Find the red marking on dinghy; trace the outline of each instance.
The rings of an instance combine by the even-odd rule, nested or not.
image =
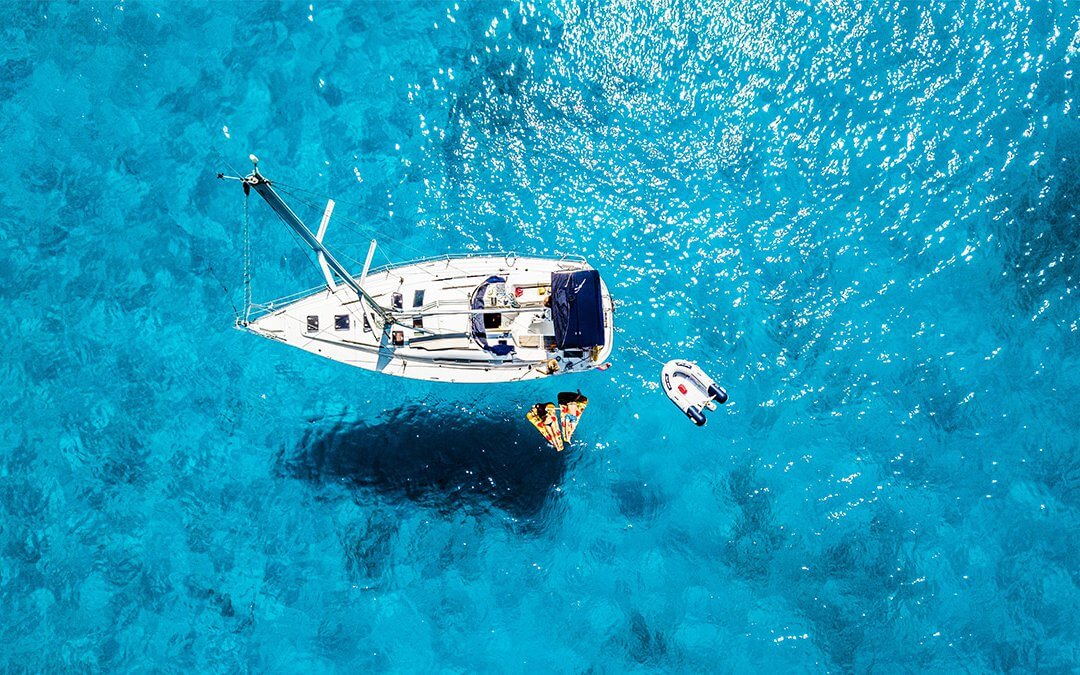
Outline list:
[[[678,387],[677,387],[680,393],[685,395],[689,392],[684,384],[679,384]]]

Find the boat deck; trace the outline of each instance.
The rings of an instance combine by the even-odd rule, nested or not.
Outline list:
[[[601,350],[557,349],[551,311],[546,305],[550,297],[551,273],[591,269],[582,259],[529,258],[500,255],[444,257],[386,267],[370,272],[362,281],[365,291],[393,314],[395,322],[386,332],[380,330],[377,315],[370,314],[351,288],[344,285],[317,290],[264,312],[245,327],[250,331],[350,365],[406,377],[451,382],[487,382],[518,381],[595,368],[610,355],[612,340],[612,303],[604,286],[603,297],[605,344]],[[471,309],[472,293],[493,275],[505,279],[505,285],[494,284],[488,289],[483,310]],[[483,313],[486,343],[496,350],[513,349],[507,354],[500,355],[482,346],[473,330],[472,316]]]

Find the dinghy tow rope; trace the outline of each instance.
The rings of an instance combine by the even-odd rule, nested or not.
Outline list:
[[[661,360],[644,348],[639,345],[627,336],[625,331],[616,328],[622,338],[627,344],[629,348],[637,353],[650,359],[663,366],[665,362]]]

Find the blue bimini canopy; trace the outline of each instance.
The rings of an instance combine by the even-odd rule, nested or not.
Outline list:
[[[597,270],[584,270],[573,272],[556,272],[552,274],[552,315],[557,346],[562,349],[581,349],[604,345],[605,341],[600,278]]]

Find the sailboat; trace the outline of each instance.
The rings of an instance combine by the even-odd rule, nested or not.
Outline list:
[[[458,383],[493,383],[522,381],[598,369],[611,354],[613,343],[613,302],[600,273],[579,256],[545,257],[505,253],[444,255],[370,269],[377,242],[372,239],[361,273],[354,277],[323,243],[335,203],[329,200],[317,231],[313,233],[280,196],[272,181],[260,174],[257,157],[251,156],[254,166],[250,175],[217,177],[240,181],[247,196],[253,190],[316,256],[326,284],[319,288],[258,306],[248,305],[236,325],[243,330],[349,365],[405,378]]]

